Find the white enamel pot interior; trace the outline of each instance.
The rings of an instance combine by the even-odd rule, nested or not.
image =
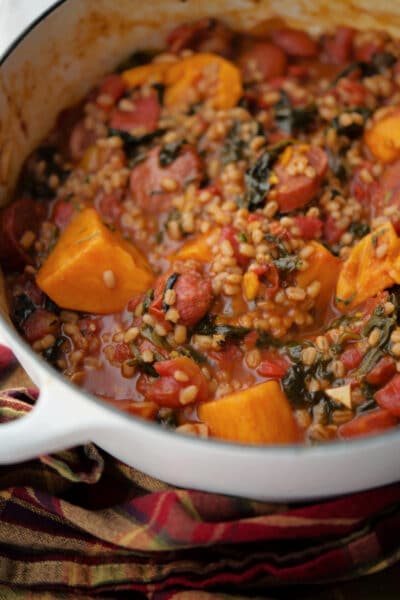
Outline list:
[[[0,336],[11,348],[41,391],[39,400],[29,416],[0,426],[0,464],[14,463],[91,440],[116,457],[149,474],[175,485],[265,500],[302,500],[337,495],[390,483],[400,478],[400,431],[353,442],[328,443],[317,447],[278,446],[274,447],[256,447],[194,438],[167,431],[154,424],[134,418],[92,397],[71,384],[38,357],[18,335],[8,319],[4,293],[0,292]],[[369,0],[357,1],[318,2],[283,0],[202,0],[161,0],[144,3],[137,0],[84,0],[67,0],[57,3],[3,53],[0,68],[0,200],[5,203],[10,198],[17,174],[25,157],[53,126],[58,111],[80,99],[95,81],[136,48],[160,47],[167,31],[178,23],[206,16],[217,16],[238,29],[248,29],[271,17],[281,16],[293,25],[299,25],[315,31],[342,23],[389,29],[396,34],[396,10],[400,17],[400,3],[379,2],[379,14],[374,15],[374,2]]]

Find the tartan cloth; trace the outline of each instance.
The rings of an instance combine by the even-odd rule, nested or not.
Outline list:
[[[276,585],[338,581],[376,572],[397,562],[400,552],[400,484],[320,502],[287,506],[175,488],[149,477],[109,456],[91,444],[13,466],[0,467],[0,600],[111,598],[151,598],[155,600],[199,600],[233,598],[246,598]],[[31,409],[37,397],[37,390],[18,387],[0,392],[0,423],[22,416]],[[0,347],[0,368],[10,371],[11,357],[3,361],[5,349]]]

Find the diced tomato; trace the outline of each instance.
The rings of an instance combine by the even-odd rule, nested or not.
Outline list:
[[[323,225],[323,236],[329,244],[334,244],[338,242],[345,231],[344,228],[338,226],[337,222],[330,214]]]
[[[372,163],[366,162],[355,170],[350,183],[350,192],[353,197],[359,202],[369,211],[371,203],[371,199],[376,193],[378,187],[378,183],[374,180],[370,182],[366,182],[361,175],[361,174],[365,168],[368,172],[372,167]]]
[[[400,159],[392,164],[387,166],[379,180],[372,185],[370,193],[371,203],[371,217],[374,218],[385,215],[386,209],[390,207],[398,209],[390,218],[397,232],[400,233]]]
[[[343,352],[340,359],[344,365],[346,371],[352,370],[358,367],[362,361],[363,355],[358,348],[354,346],[350,346]]]
[[[378,42],[366,42],[355,48],[355,58],[357,61],[370,62],[374,55],[378,52],[382,50],[383,45],[380,41]]]
[[[272,40],[288,54],[291,56],[298,57],[308,58],[316,56],[318,52],[318,44],[304,31],[288,28],[284,28],[273,30],[271,34]]]
[[[117,362],[121,362],[121,363],[128,359],[131,355],[130,349],[128,345],[124,343],[117,343],[114,349],[114,360]]]
[[[152,401],[161,406],[173,408],[179,408],[186,404],[206,401],[208,397],[208,384],[201,370],[194,361],[186,357],[180,357],[173,359],[154,363],[154,367],[160,377],[154,381],[152,385],[146,390],[146,399]],[[197,392],[193,396],[186,399],[181,392],[190,386],[196,386]],[[181,381],[186,375],[187,381]]]
[[[110,119],[110,127],[119,130],[130,132],[137,128],[142,128],[147,132],[153,132],[157,127],[158,121],[160,114],[160,106],[157,98],[155,94],[145,97],[139,98],[134,101],[134,109],[130,111],[125,111],[115,108],[112,113]]]
[[[392,378],[385,386],[375,393],[375,399],[378,404],[381,408],[387,409],[391,414],[397,417],[400,417],[400,373]]]
[[[250,263],[250,258],[240,253],[240,245],[238,237],[238,232],[233,226],[228,225],[223,227],[221,231],[220,238],[221,242],[225,240],[229,241],[232,247],[234,255],[239,266],[245,267]]]
[[[367,413],[359,415],[350,421],[339,426],[338,431],[339,436],[343,439],[348,439],[381,433],[396,426],[399,421],[387,410],[378,408]]]
[[[31,343],[32,343],[50,334],[57,335],[59,328],[59,319],[55,314],[43,309],[37,309],[36,311],[32,312],[24,322],[22,326],[25,338]]]
[[[355,30],[352,27],[342,26],[337,28],[336,32],[334,36],[327,36],[324,41],[324,48],[331,62],[338,64],[342,64],[351,60],[353,49],[353,39],[355,34]]]
[[[359,82],[348,77],[340,79],[333,93],[346,106],[352,107],[355,106],[364,106],[368,93],[366,88]]]
[[[210,18],[204,18],[196,22],[180,25],[171,31],[167,38],[167,43],[170,52],[178,53],[185,49],[190,49],[198,52],[219,54],[226,57],[230,56],[232,52],[232,44],[233,32],[221,23],[214,19]]]
[[[212,350],[209,354],[210,354],[211,358],[217,362],[220,369],[225,371],[230,374],[234,373],[243,356],[242,351],[236,345],[232,344],[228,344],[217,351]]]
[[[255,74],[262,80],[267,80],[271,78],[279,77],[285,74],[287,66],[287,58],[285,52],[277,45],[267,42],[258,42],[251,45],[240,54],[238,61],[243,73],[244,81],[250,82],[255,80]]]
[[[316,217],[303,216],[299,216],[294,218],[295,225],[300,231],[300,236],[304,239],[310,240],[315,239],[321,237],[322,231],[323,223],[320,219]]]
[[[396,364],[393,358],[389,356],[385,356],[378,362],[366,376],[365,378],[368,383],[376,386],[383,385],[389,381],[396,373]]]
[[[306,65],[296,64],[292,64],[288,66],[288,75],[291,77],[295,77],[301,79],[307,78],[309,75],[309,69]]]
[[[256,371],[261,375],[265,377],[275,379],[279,379],[285,376],[289,367],[289,363],[287,361],[284,357],[277,357],[273,359],[269,359],[262,361]]]

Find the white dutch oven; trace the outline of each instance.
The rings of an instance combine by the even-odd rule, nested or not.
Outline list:
[[[151,475],[176,485],[267,500],[296,500],[330,496],[378,486],[400,479],[400,430],[384,435],[353,442],[328,443],[318,447],[256,447],[192,438],[164,430],[156,425],[136,419],[90,396],[64,379],[34,353],[15,331],[7,316],[4,293],[0,293],[0,336],[11,348],[41,391],[39,400],[31,414],[17,421],[0,426],[0,463],[8,465],[91,440],[123,461]],[[280,0],[155,0],[145,3],[138,0],[67,0],[56,3],[0,55],[0,198],[3,203],[9,198],[22,161],[51,128],[59,111],[82,97],[101,75],[110,70],[136,48],[160,47],[168,31],[178,23],[212,15],[221,18],[236,28],[247,29],[269,17],[282,16],[293,25],[300,25],[314,31],[341,23],[354,24],[361,28],[385,28],[396,34],[396,20],[400,27],[400,2],[381,1],[374,17],[375,3],[369,0],[327,2]],[[15,7],[33,9],[31,1],[9,3],[15,19]]]

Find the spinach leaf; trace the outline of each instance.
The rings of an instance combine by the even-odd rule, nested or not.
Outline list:
[[[172,350],[172,349],[166,338],[161,336],[151,327],[147,325],[141,329],[140,334],[143,337],[147,339],[158,348],[163,348],[167,350]]]
[[[357,238],[362,238],[370,232],[370,227],[367,223],[363,222],[352,222],[348,230],[351,233]]]
[[[150,142],[156,138],[164,133],[164,129],[158,129],[152,132],[137,136],[135,136],[125,131],[113,128],[108,128],[108,136],[117,136],[121,138],[123,142],[125,152],[129,158],[135,159],[137,158],[138,150],[141,145],[146,144]]]
[[[155,50],[143,50],[139,51],[136,51],[130,55],[123,61],[119,64],[116,70],[117,73],[136,67],[141,66],[148,64],[157,53]]]
[[[173,163],[178,156],[180,152],[185,141],[183,140],[177,140],[177,141],[169,143],[163,145],[159,153],[159,165],[162,167],[166,167]]]
[[[278,340],[273,337],[266,331],[258,331],[258,336],[255,344],[257,348],[261,349],[273,347],[280,347],[281,345],[282,344]]]
[[[12,308],[12,317],[15,324],[19,327],[23,324],[26,319],[36,310],[36,306],[32,301],[27,295],[22,293],[18,295],[13,299]]]
[[[172,289],[178,279],[180,274],[175,272],[168,277],[165,287],[163,295],[162,305],[162,309],[164,312],[168,311],[168,310],[170,306],[165,300],[165,295],[167,291]]]
[[[265,234],[264,239],[268,242],[274,245],[278,251],[280,257],[284,257],[288,256],[288,251],[282,239],[277,236],[270,234]]]
[[[350,139],[354,139],[360,136],[363,132],[366,120],[368,119],[371,114],[371,112],[368,108],[364,107],[354,107],[356,108],[351,108],[344,111],[339,115],[334,118],[330,123],[329,127],[333,128],[340,135],[345,135]],[[355,113],[360,114],[363,120],[362,123],[353,122],[348,125],[342,125],[340,122],[340,116],[344,114],[350,114]]]
[[[285,91],[281,90],[280,93],[280,99],[274,106],[274,119],[279,128],[280,129],[289,135],[291,135],[296,131],[309,129],[307,128],[314,123],[318,113],[317,109],[315,105],[311,105],[301,108],[294,108],[291,103],[289,96]]]
[[[147,313],[149,309],[150,305],[154,298],[154,291],[153,289],[149,289],[146,293],[142,303],[143,309],[143,314]]]
[[[283,141],[267,149],[257,160],[255,164],[246,171],[245,176],[245,182],[247,189],[247,193],[246,198],[248,210],[252,212],[263,205],[266,195],[270,188],[269,178],[271,174],[271,169],[274,163],[285,148],[294,142],[291,140],[283,140]]]
[[[330,87],[334,87],[340,80],[347,77],[352,73],[359,70],[362,77],[366,77],[371,76],[376,74],[376,67],[372,64],[368,63],[364,61],[355,61],[351,63],[336,76],[331,83]]]
[[[221,152],[221,160],[223,165],[227,164],[230,162],[235,162],[242,159],[244,150],[246,148],[246,144],[240,137],[240,122],[235,121],[230,129],[227,134],[224,145]]]
[[[397,62],[397,58],[391,53],[386,51],[376,52],[373,56],[371,61],[374,68],[380,73],[393,66]]]
[[[283,257],[276,259],[272,261],[278,270],[282,273],[287,274],[292,272],[300,268],[302,263],[298,256],[292,255],[288,255]]]
[[[220,341],[221,345],[229,341],[237,342],[243,339],[247,334],[251,332],[251,329],[244,327],[225,324],[216,324],[216,315],[207,315],[193,328],[192,333],[209,336],[219,335],[224,337],[224,340]]]
[[[56,366],[55,364],[58,358],[60,348],[67,339],[65,336],[59,336],[56,340],[54,344],[50,347],[43,351],[43,356],[47,362],[48,362],[54,366]]]
[[[205,355],[197,351],[196,349],[189,345],[188,345],[184,347],[178,347],[177,350],[181,355],[186,356],[191,359],[195,362],[199,364],[203,364],[207,363],[207,359]]]

